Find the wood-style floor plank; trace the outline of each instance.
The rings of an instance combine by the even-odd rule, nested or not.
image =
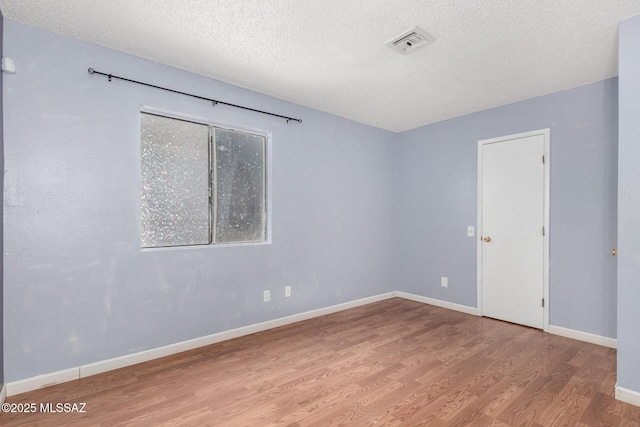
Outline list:
[[[6,402],[10,403],[86,403],[86,413],[0,413],[0,426],[283,426],[291,427],[332,426],[391,426],[396,427],[483,426],[640,426],[640,408],[614,400],[616,351],[496,320],[472,316],[403,299],[391,299],[286,326],[83,379],[11,397]]]

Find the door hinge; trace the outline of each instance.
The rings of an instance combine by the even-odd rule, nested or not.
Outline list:
[[[542,298],[542,306],[544,309],[545,303],[544,298]]]
[[[546,156],[542,155],[542,163],[545,164],[545,157]]]
[[[542,226],[542,235],[545,236],[546,235],[545,232],[545,228],[546,227]]]

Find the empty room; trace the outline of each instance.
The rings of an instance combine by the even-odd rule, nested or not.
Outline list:
[[[202,426],[640,426],[640,0],[544,0],[461,2],[442,0],[252,1],[0,0],[1,93],[0,114],[3,194],[0,299],[0,425],[7,426]]]

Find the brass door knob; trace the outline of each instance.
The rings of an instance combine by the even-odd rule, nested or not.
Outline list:
[[[617,249],[614,249],[611,251],[612,255],[613,256],[617,256],[618,254],[618,253]]]
[[[488,236],[487,236],[483,238],[483,241],[489,243],[487,242],[491,242],[491,238]]]

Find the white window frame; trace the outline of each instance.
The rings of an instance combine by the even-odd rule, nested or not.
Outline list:
[[[142,247],[140,242],[141,251],[147,251],[212,248],[268,245],[272,244],[272,133],[263,129],[232,123],[212,120],[205,117],[190,115],[148,106],[141,106],[137,121],[139,139],[142,129],[140,114],[150,114],[173,119],[186,121],[226,130],[240,132],[265,137],[265,171],[264,175],[265,193],[265,210],[266,214],[265,229],[265,237],[264,241],[246,242],[238,242],[220,243],[212,241],[208,244],[183,245],[148,247]],[[210,206],[210,220],[211,234],[214,235],[214,225],[215,204],[213,200]],[[141,152],[138,150],[138,175],[141,176]],[[141,234],[141,224],[138,220],[138,239]],[[139,205],[138,218],[141,218],[141,205]],[[141,148],[141,140],[138,139],[138,147]],[[211,152],[209,162],[214,161]],[[137,200],[141,199],[140,192]]]

